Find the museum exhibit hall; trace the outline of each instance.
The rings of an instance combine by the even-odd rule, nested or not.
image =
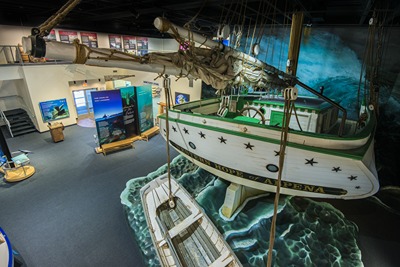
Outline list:
[[[334,266],[396,267],[400,261],[400,167],[397,154],[400,149],[400,2],[396,0],[283,0],[182,1],[76,0],[0,1],[0,267],[141,266],[239,267]]]

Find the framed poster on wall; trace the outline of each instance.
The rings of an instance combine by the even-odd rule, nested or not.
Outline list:
[[[138,37],[136,38],[137,46],[137,53],[139,56],[144,55],[148,53],[148,38],[144,37]]]
[[[87,46],[92,48],[96,48],[98,47],[97,34],[98,33],[88,32],[82,32],[80,33],[81,37],[82,44],[87,45]]]
[[[70,113],[68,108],[67,101],[64,97],[63,99],[51,100],[43,102],[39,102],[39,106],[41,111],[43,122],[47,122],[61,119],[70,117]]]
[[[124,51],[132,54],[136,55],[136,37],[132,36],[123,36],[123,41]]]
[[[78,39],[78,35],[76,31],[66,31],[60,30],[59,32],[60,40],[61,42],[68,43],[74,43],[72,42],[76,39]]]
[[[124,122],[123,108],[121,95],[120,90],[106,90],[102,91],[92,91],[91,94],[95,121],[98,134],[99,145],[110,143],[121,140],[126,139],[126,134]]]
[[[118,50],[122,50],[121,40],[121,36],[119,35],[109,35],[109,40],[110,48]]]
[[[52,30],[51,30],[49,34],[43,38],[45,41],[50,41],[54,40],[55,42],[56,38],[56,33],[54,29]]]

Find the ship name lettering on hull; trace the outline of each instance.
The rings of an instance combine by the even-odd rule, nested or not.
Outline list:
[[[224,172],[237,177],[273,186],[277,186],[279,180],[266,177],[263,177],[251,174],[227,167],[211,161],[199,156],[184,148],[171,141],[170,140],[171,145],[175,147],[178,150],[201,163],[208,166],[220,171]],[[347,191],[343,189],[304,184],[286,181],[281,181],[281,187],[288,189],[322,194],[341,195],[347,194]]]

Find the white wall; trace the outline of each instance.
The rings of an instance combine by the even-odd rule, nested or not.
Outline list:
[[[52,100],[66,98],[70,113],[70,117],[60,120],[65,125],[71,125],[76,123],[77,116],[73,98],[72,91],[89,88],[94,88],[105,89],[104,76],[109,75],[136,75],[127,79],[131,81],[132,85],[143,85],[145,80],[153,83],[158,74],[130,70],[111,68],[105,68],[82,65],[69,64],[67,65],[61,65],[39,64],[41,65],[22,66],[27,86],[27,92],[24,98],[30,98],[30,105],[36,117],[36,123],[39,131],[43,132],[48,130],[47,124],[43,122],[39,106],[39,102]],[[196,100],[201,98],[201,80],[194,81],[194,88],[189,88],[189,82],[187,78],[182,78],[177,81],[175,77],[171,76],[171,83],[172,95],[175,96],[175,91],[190,94],[190,100]],[[83,88],[80,82],[73,86],[73,81],[83,81],[88,80],[88,86]],[[163,81],[160,77],[156,82],[163,86]]]
[[[21,41],[23,36],[27,36],[30,35],[31,29],[30,27],[21,27],[4,25],[0,25],[0,45],[17,45],[18,43],[22,44]]]

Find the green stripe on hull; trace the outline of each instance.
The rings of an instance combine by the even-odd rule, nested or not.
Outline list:
[[[273,186],[277,186],[278,180],[272,178],[264,177],[248,173],[242,171],[227,167],[211,161],[199,156],[171,141],[170,140],[171,145],[179,151],[196,160],[212,168],[229,174],[240,178],[245,179],[256,182]],[[315,185],[304,184],[292,182],[282,181],[281,186],[288,189],[301,191],[311,193],[323,194],[336,195],[338,196],[347,194],[346,190],[338,188],[326,187]]]
[[[373,136],[371,135],[367,143],[359,148],[350,150],[338,150],[321,148],[304,145],[290,142],[288,142],[287,146],[295,148],[314,152],[331,155],[357,160],[362,160],[372,140],[373,140]],[[182,120],[169,117],[169,121],[175,122],[179,124],[183,124],[199,128],[210,130],[216,132],[224,133],[232,135],[238,136],[275,144],[280,145],[280,140],[249,134],[228,130],[221,128],[210,126],[205,125]],[[160,116],[160,118],[165,120],[165,116]],[[277,131],[281,131],[278,128]]]

